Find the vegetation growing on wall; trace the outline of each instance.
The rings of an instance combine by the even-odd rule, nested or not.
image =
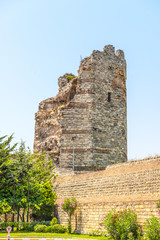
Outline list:
[[[75,75],[69,75],[65,77],[70,81],[74,78],[75,78]]]

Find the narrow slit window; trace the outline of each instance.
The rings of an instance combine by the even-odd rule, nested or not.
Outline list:
[[[111,92],[108,92],[108,102],[111,102]]]

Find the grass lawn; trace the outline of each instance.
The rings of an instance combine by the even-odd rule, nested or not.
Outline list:
[[[11,238],[35,238],[35,239],[36,240],[36,238],[46,238],[49,240],[49,238],[74,238],[81,239],[79,238],[88,239],[94,239],[103,240],[107,240],[107,238],[106,237],[98,236],[93,236],[78,234],[74,234],[62,233],[64,234],[56,233],[44,233],[28,232],[11,232],[10,235]],[[1,240],[1,237],[6,237],[7,239],[7,233],[0,233],[0,240]]]

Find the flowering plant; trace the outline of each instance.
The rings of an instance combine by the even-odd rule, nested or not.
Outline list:
[[[131,238],[137,239],[139,234],[140,234],[140,227],[137,222],[137,216],[135,212],[129,209],[125,209],[127,210],[122,210],[118,211],[114,210],[109,212],[106,217],[104,224],[110,237],[115,240],[124,239],[122,240],[133,239]]]
[[[67,213],[68,217],[69,217],[68,222],[68,232],[71,233],[71,219],[72,215],[74,215],[76,209],[79,203],[76,199],[77,198],[73,197],[71,198],[67,198],[63,201],[60,203],[60,208]]]

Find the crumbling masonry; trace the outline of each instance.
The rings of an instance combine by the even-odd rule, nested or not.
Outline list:
[[[34,145],[34,151],[46,151],[50,155],[57,166],[61,168],[67,168],[71,169],[73,164],[73,144],[72,137],[76,137],[74,141],[75,145],[75,171],[90,171],[103,170],[108,165],[127,161],[127,131],[126,108],[126,63],[123,51],[119,50],[115,51],[114,46],[106,45],[102,52],[94,50],[90,56],[82,60],[79,68],[77,78],[72,74],[66,74],[58,79],[59,89],[57,96],[43,101],[39,104],[39,110],[36,114],[35,136]]]

